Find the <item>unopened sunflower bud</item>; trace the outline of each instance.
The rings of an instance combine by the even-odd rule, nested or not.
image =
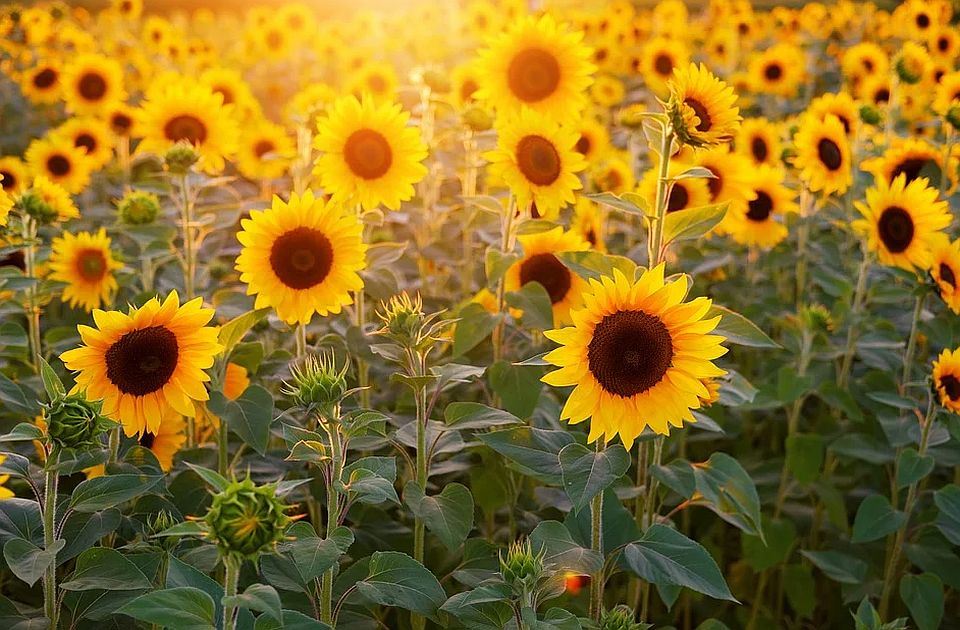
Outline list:
[[[492,128],[494,120],[491,114],[483,108],[478,106],[471,106],[464,111],[462,115],[462,119],[465,125],[470,128],[473,132],[481,132],[486,131]]]
[[[642,630],[648,626],[635,622],[635,612],[629,606],[621,604],[610,610],[604,610],[601,615],[600,630]]]
[[[876,106],[867,104],[860,107],[859,113],[861,121],[867,124],[876,126],[882,122],[882,115],[880,111]]]
[[[15,205],[20,212],[31,217],[39,224],[44,225],[52,223],[58,218],[58,212],[52,205],[48,203],[38,194],[32,190],[28,190],[17,197],[15,201]]]
[[[347,390],[346,372],[349,362],[345,362],[343,368],[338,370],[333,355],[310,356],[299,366],[291,366],[292,381],[284,385],[283,393],[292,397],[296,405],[304,409],[328,409],[339,403],[343,398]]]
[[[100,403],[88,401],[82,394],[74,394],[60,397],[43,407],[48,438],[59,447],[79,450],[101,445],[100,436],[112,425],[100,415]]]
[[[803,307],[800,312],[800,318],[805,328],[815,332],[829,332],[833,330],[834,325],[831,313],[826,307],[820,304],[814,304]]]
[[[156,195],[146,192],[135,191],[126,194],[117,204],[119,216],[125,225],[146,225],[155,221],[160,212],[160,203]]]
[[[177,143],[168,150],[164,157],[165,164],[168,171],[175,175],[185,175],[198,161],[200,157],[195,148],[187,142],[182,141]]]
[[[433,92],[443,94],[450,92],[451,88],[451,82],[449,76],[441,70],[435,68],[431,68],[424,71],[422,77],[424,84],[428,86]]]
[[[946,121],[951,125],[954,130],[960,130],[960,105],[952,105],[948,110],[945,116]]]
[[[505,582],[517,591],[530,590],[542,576],[544,568],[543,564],[544,552],[534,554],[529,539],[512,543],[505,557],[502,553],[499,559],[501,576]]]
[[[213,496],[212,504],[204,518],[208,538],[216,544],[223,557],[255,560],[259,555],[272,552],[284,536],[284,532],[293,519],[286,514],[289,506],[276,496],[276,489],[274,485],[257,486],[249,477],[241,481],[234,481],[221,491]]]

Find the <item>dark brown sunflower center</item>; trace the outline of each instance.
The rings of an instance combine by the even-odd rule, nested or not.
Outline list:
[[[542,285],[550,296],[551,302],[555,304],[563,300],[571,286],[571,277],[569,269],[555,256],[549,253],[542,253],[530,257],[521,264],[520,271],[520,281],[522,286],[530,282],[536,282]]]
[[[172,142],[176,142],[184,140],[192,144],[202,143],[207,137],[207,129],[205,124],[197,117],[189,114],[184,114],[173,117],[169,120],[164,127],[165,136]]]
[[[0,170],[0,187],[9,191],[16,188],[18,181],[16,177],[11,172],[7,171]]]
[[[888,103],[890,98],[890,92],[888,88],[880,88],[875,94],[874,98],[874,102],[878,104],[883,103]]]
[[[909,213],[903,208],[896,206],[892,206],[883,210],[878,222],[878,231],[880,240],[889,251],[896,254],[905,251],[913,240],[915,230],[913,221]]]
[[[592,144],[591,138],[587,134],[582,134],[578,140],[575,147],[576,151],[585,156],[589,154]]]
[[[478,87],[477,83],[473,79],[468,79],[461,85],[460,92],[460,96],[463,101],[471,101],[475,92],[477,91]]]
[[[57,81],[58,75],[56,71],[50,68],[45,68],[33,76],[33,84],[40,89],[45,89],[50,87]]]
[[[255,144],[254,149],[254,153],[257,158],[261,158],[265,155],[274,151],[275,151],[275,146],[273,142],[269,140],[260,140]]]
[[[754,137],[751,141],[750,149],[754,159],[758,162],[764,162],[769,154],[769,149],[765,140],[760,137]]]
[[[76,271],[83,279],[92,282],[98,281],[103,278],[107,267],[107,263],[102,251],[95,249],[84,249],[79,252],[76,259]]]
[[[166,327],[157,325],[128,332],[110,346],[105,355],[107,377],[122,393],[143,396],[160,390],[169,380],[178,365],[179,350],[176,335]]]
[[[830,171],[837,171],[842,165],[842,154],[839,146],[832,140],[825,138],[821,138],[817,145],[817,149],[818,157],[822,164]]]
[[[352,133],[347,140],[344,147],[344,158],[352,172],[359,177],[369,180],[378,179],[387,173],[391,166],[393,159],[391,147],[386,138],[379,132],[369,129],[361,129]]]
[[[93,153],[97,148],[97,140],[92,134],[86,133],[82,133],[75,137],[74,142],[76,147],[85,149],[87,153]]]
[[[689,193],[686,187],[679,183],[675,183],[670,193],[667,206],[667,212],[670,213],[685,208],[689,202],[690,198]]]
[[[956,277],[951,267],[946,262],[941,262],[938,269],[940,280],[947,283],[955,289],[957,286]]]
[[[937,41],[937,46],[938,50],[942,52],[946,52],[950,48],[950,44],[948,38],[944,37],[940,37]]]
[[[0,267],[13,267],[24,271],[26,270],[25,257],[25,252],[22,250],[13,251],[15,252],[0,256]]]
[[[539,48],[528,48],[521,51],[512,58],[507,70],[507,79],[509,87],[514,96],[523,101],[529,103],[538,102],[552,95],[560,85],[561,77],[561,69],[558,61],[554,55],[547,51]]]
[[[92,101],[96,101],[101,99],[105,96],[108,86],[104,77],[96,73],[90,72],[84,74],[80,79],[77,85],[78,92],[85,100]]]
[[[383,76],[379,75],[373,75],[368,78],[367,83],[370,88],[375,94],[382,93],[386,90],[387,86],[387,81]]]
[[[692,109],[696,115],[699,121],[695,128],[701,132],[708,132],[712,126],[712,120],[706,107],[698,100],[691,98],[685,98],[684,103]]]
[[[772,63],[767,65],[764,69],[764,76],[767,80],[772,81],[776,81],[780,79],[783,75],[783,69],[780,65],[776,63]]]
[[[908,158],[899,163],[892,171],[890,179],[891,182],[897,178],[901,174],[905,175],[906,182],[909,183],[920,177],[922,172],[926,171],[931,171],[931,175],[935,174],[938,179],[940,176],[940,171],[939,167],[935,161],[928,158],[919,157],[917,158]]]
[[[773,201],[769,194],[763,191],[758,190],[756,193],[756,198],[748,202],[748,207],[747,218],[753,221],[760,222],[766,221],[772,212],[773,208]]]
[[[586,234],[585,237],[588,242],[591,246],[596,246],[598,242],[598,238],[595,229],[591,227]]]
[[[528,135],[519,141],[516,151],[517,166],[526,178],[535,185],[544,186],[550,185],[558,179],[561,173],[561,164],[560,157],[552,142],[541,136],[535,135]]]
[[[149,432],[145,431],[139,440],[139,445],[150,450],[155,442],[155,435]]]
[[[947,374],[940,378],[940,386],[945,392],[949,399],[953,401],[960,399],[960,379],[951,374]]]
[[[711,173],[713,173],[714,177],[707,179],[707,184],[709,192],[710,192],[711,200],[715,201],[722,191],[723,190],[724,182],[722,175],[717,169],[710,168]]]
[[[285,286],[297,290],[308,289],[321,283],[331,271],[334,260],[333,246],[327,236],[318,230],[306,227],[300,227],[287,232],[276,239],[271,249],[270,260],[271,267],[278,278]]]
[[[917,26],[924,29],[930,26],[931,21],[929,16],[925,14],[921,13],[916,16],[916,22]]]
[[[124,134],[128,132],[132,126],[133,122],[131,117],[123,113],[116,113],[110,118],[110,123],[113,130],[119,133]]]
[[[268,47],[272,49],[276,49],[280,48],[283,43],[284,39],[282,34],[277,31],[273,30],[267,34],[266,39],[266,43]]]
[[[47,169],[54,177],[62,177],[67,175],[71,169],[71,164],[68,158],[62,155],[53,155],[48,158],[47,163]]]
[[[672,74],[673,69],[673,59],[668,55],[664,54],[660,54],[655,57],[653,66],[657,74],[664,76]]]
[[[624,310],[605,316],[595,327],[587,353],[589,369],[603,389],[611,394],[622,397],[631,397],[646,391],[659,383],[669,369],[673,356],[672,339],[668,329],[660,318],[640,310]]]

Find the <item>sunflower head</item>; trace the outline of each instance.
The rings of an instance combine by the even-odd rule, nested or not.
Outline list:
[[[934,251],[933,263],[930,268],[930,275],[932,280],[937,287],[940,296],[953,313],[960,314],[960,238],[950,243],[945,242]]]
[[[184,140],[180,140],[168,149],[164,156],[164,164],[166,168],[171,174],[182,176],[189,172],[192,168],[200,159],[200,155],[195,148],[193,144]]]
[[[283,393],[292,397],[297,406],[307,411],[318,410],[323,413],[328,411],[341,402],[347,391],[346,375],[350,362],[346,362],[342,368],[337,368],[333,354],[310,355],[299,365],[291,366],[292,381],[286,384]]]
[[[123,223],[130,226],[145,225],[153,223],[161,211],[159,200],[155,194],[142,191],[130,191],[118,202],[117,207],[120,218]]]
[[[883,120],[883,116],[879,108],[871,104],[865,104],[860,107],[859,112],[860,120],[866,124],[875,126],[880,124]]]
[[[213,501],[204,518],[208,537],[218,548],[223,557],[254,560],[262,554],[272,552],[284,536],[285,530],[292,520],[286,513],[291,506],[284,503],[276,494],[276,487],[272,485],[258,486],[248,477],[241,481],[235,481],[213,496]]]
[[[955,131],[960,130],[960,105],[952,105],[947,111],[944,117],[947,122]]]
[[[88,401],[84,394],[80,393],[55,398],[51,403],[44,405],[44,419],[47,428],[46,432],[49,440],[59,448],[81,450],[101,446],[100,436],[116,424],[101,416],[101,403]]]
[[[621,604],[609,610],[603,610],[601,614],[600,626],[600,630],[642,630],[648,626],[635,622],[636,614],[628,605]]]
[[[440,339],[443,329],[452,323],[448,320],[440,319],[442,312],[428,313],[424,311],[419,293],[413,299],[405,291],[383,303],[377,315],[381,322],[381,327],[376,333],[384,336],[402,347],[416,351],[425,351]]]
[[[679,140],[684,144],[695,147],[711,146],[731,141],[735,136],[741,121],[739,110],[735,105],[737,97],[732,88],[712,74],[704,65],[691,64],[687,67],[676,69],[670,85],[670,97],[666,106],[667,112],[674,130]]]
[[[932,375],[932,385],[941,405],[946,409],[954,413],[960,413],[960,347],[952,351],[948,349],[943,350],[933,364]]]
[[[538,553],[534,553],[531,542],[527,539],[511,543],[506,554],[499,553],[500,572],[504,582],[513,588],[518,594],[525,591],[529,592],[542,576],[544,572],[545,547]]]

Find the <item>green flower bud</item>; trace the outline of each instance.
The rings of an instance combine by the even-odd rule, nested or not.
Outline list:
[[[285,513],[289,507],[275,495],[275,485],[257,486],[249,477],[241,481],[233,481],[222,491],[214,495],[212,504],[204,518],[210,540],[215,543],[224,557],[255,560],[259,555],[272,552],[278,542],[283,539],[285,530],[293,519]]]
[[[628,606],[622,604],[615,607],[611,610],[604,610],[601,615],[600,626],[600,630],[643,630],[649,627],[648,625],[635,622],[635,612]]]
[[[160,203],[156,195],[151,193],[134,191],[126,194],[118,203],[118,210],[121,220],[128,225],[142,225],[149,224],[155,221],[160,212]]]
[[[197,163],[200,157],[194,147],[189,142],[181,141],[176,144],[168,150],[164,158],[167,170],[171,173],[177,175],[184,175],[189,172],[192,166]]]
[[[411,298],[405,291],[382,304],[377,314],[381,322],[381,327],[376,333],[387,337],[403,348],[420,351],[427,350],[437,341],[443,328],[450,324],[449,320],[436,321],[440,313],[425,313],[419,293],[415,298]]]
[[[833,330],[834,324],[830,311],[824,306],[820,304],[811,304],[803,307],[799,314],[805,328],[812,331],[819,332],[829,332]]]
[[[901,56],[896,62],[895,67],[898,76],[901,82],[911,85],[917,84],[921,79],[922,68],[917,68],[915,63],[911,63],[911,59],[905,56]]]
[[[451,88],[451,81],[447,74],[440,70],[435,68],[424,70],[422,77],[424,84],[430,87],[433,92],[443,94],[450,92]]]
[[[100,437],[112,424],[100,415],[100,402],[89,402],[82,393],[59,397],[44,407],[44,418],[49,439],[60,448],[81,449],[96,447],[102,444]]]
[[[283,393],[293,397],[296,405],[304,409],[314,409],[327,410],[340,403],[347,390],[346,374],[349,362],[345,362],[343,368],[338,370],[334,358],[332,354],[318,356],[314,355],[307,358],[301,366],[291,366],[292,382],[286,384]]]
[[[960,130],[960,105],[954,105],[950,107],[945,116],[946,121],[952,126],[954,130]]]
[[[52,223],[57,220],[58,216],[57,210],[40,196],[32,190],[28,190],[20,195],[16,200],[15,204],[20,212],[30,216],[40,224],[44,225]]]
[[[463,123],[474,132],[481,132],[486,131],[492,128],[494,121],[493,116],[484,108],[477,106],[471,106],[464,111],[462,115]]]
[[[543,561],[545,550],[537,554],[533,553],[531,544],[529,540],[514,542],[510,547],[505,557],[500,554],[500,572],[505,582],[517,591],[530,590],[542,576],[544,570]]]
[[[879,109],[873,105],[862,105],[859,111],[861,121],[870,125],[879,125],[882,121],[882,115]]]

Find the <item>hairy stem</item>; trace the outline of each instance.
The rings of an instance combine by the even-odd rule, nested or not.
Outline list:
[[[239,574],[241,561],[228,556],[224,558],[225,572],[224,580],[225,598],[231,598],[237,596],[239,578]],[[235,605],[231,603],[225,603],[223,607],[223,615],[224,613],[223,626],[223,630],[235,630],[236,626],[237,609]]]
[[[54,446],[47,460],[45,478],[44,502],[42,519],[45,551],[53,548],[55,543],[56,507],[58,483],[58,473],[56,469],[59,461],[59,450]],[[50,562],[45,571],[43,583],[45,615],[50,622],[49,627],[55,629],[58,625],[58,612],[56,574],[56,558],[54,557]]]

